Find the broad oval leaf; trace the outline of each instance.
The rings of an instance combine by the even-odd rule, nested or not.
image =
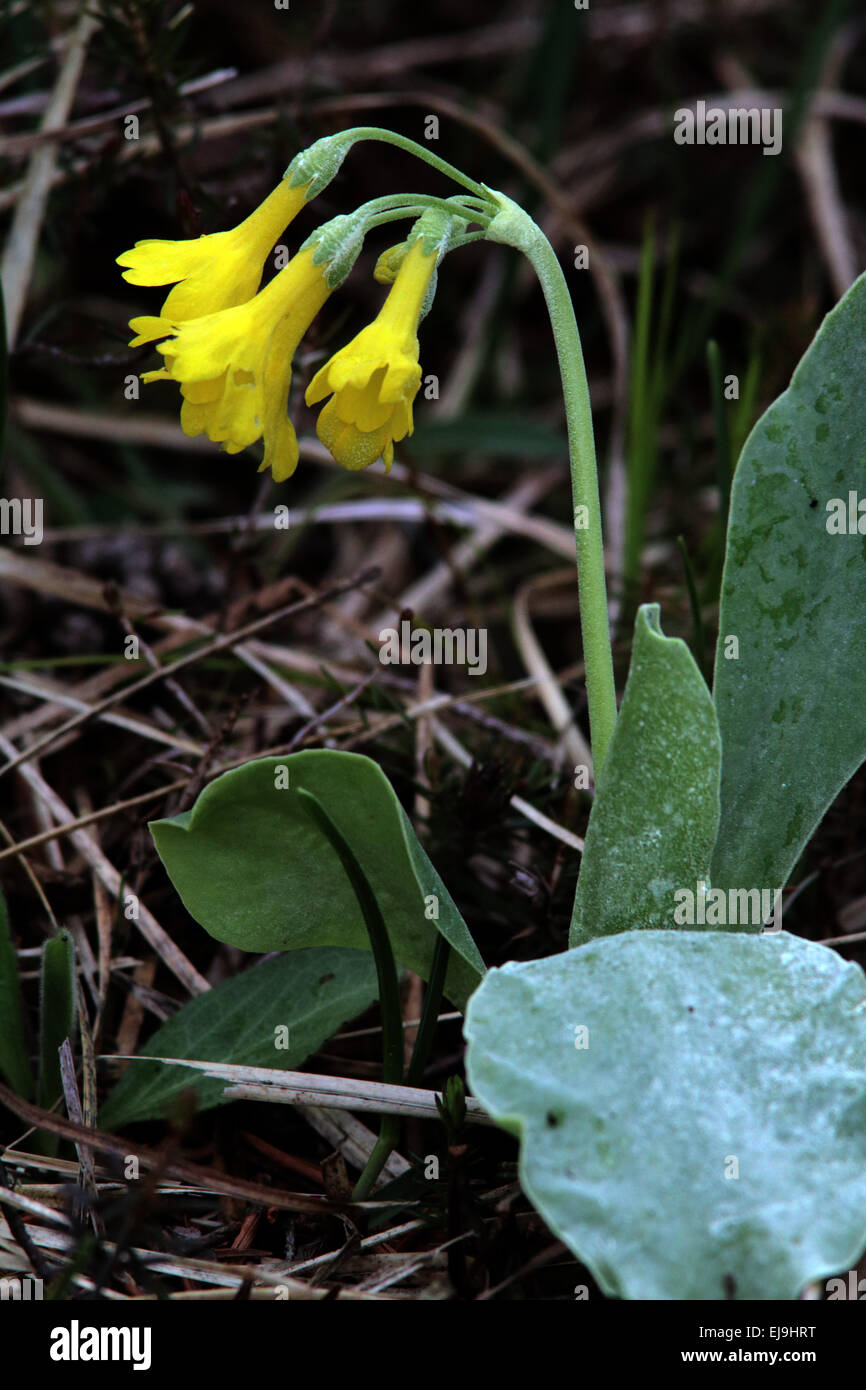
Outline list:
[[[569,942],[574,947],[598,936],[635,929],[672,927],[676,889],[687,889],[696,894],[698,881],[707,879],[719,818],[720,744],[718,726],[710,694],[685,642],[662,635],[657,605],[644,605],[638,611],[629,675],[620,712],[599,783],[588,826],[576,893]]]
[[[336,948],[318,948],[286,954],[261,962],[186,1003],[147,1042],[143,1049],[148,1054],[290,1070],[300,1065],[346,1022],[364,1011],[377,997],[377,978],[372,956],[367,952]],[[98,1117],[101,1127],[114,1130],[135,1121],[166,1117],[174,1100],[183,1092],[194,1090],[200,1110],[224,1103],[224,1083],[188,1070],[144,1060],[131,1065],[111,1092]]]
[[[866,605],[866,534],[859,533],[855,499],[854,533],[848,533],[849,492],[863,489],[866,431],[863,385],[866,368],[866,276],[862,276],[829,314],[795,372],[790,386],[762,417],[747,440],[733,482],[722,593],[714,691],[723,743],[721,827],[713,858],[712,881],[718,887],[781,888],[830,803],[866,757],[866,715],[862,698],[866,679],[866,645],[861,636]],[[827,510],[835,498],[844,506],[846,534],[829,533],[836,509]]]
[[[314,794],[331,816],[363,868],[385,920],[396,959],[427,979],[438,929],[453,947],[444,992],[461,1009],[484,974],[484,965],[465,923],[421,846],[391,786],[377,764],[363,755],[316,749],[281,758],[254,760],[213,780],[200,795],[190,812],[149,825],[159,854],[189,913],[215,938],[255,953],[327,945],[369,949],[369,940],[357,899],[336,851],[307,814],[295,793],[300,787]]]
[[[606,1294],[634,1299],[795,1299],[807,1283],[852,1266],[866,1244],[866,976],[828,949],[781,932],[762,934],[661,931],[622,933],[543,960],[491,970],[470,1003],[466,1020],[467,1070],[473,1092],[496,1121],[521,1137],[520,1176],[525,1191],[548,1225],[589,1268]]]

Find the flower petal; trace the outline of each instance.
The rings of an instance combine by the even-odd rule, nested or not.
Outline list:
[[[387,425],[376,431],[364,432],[341,420],[335,409],[335,403],[332,399],[322,410],[317,421],[317,433],[319,438],[335,459],[342,467],[354,471],[368,467],[381,457],[389,442],[390,432]]]
[[[129,346],[133,347],[165,337],[173,332],[172,324],[167,320],[159,316],[140,316],[129,321],[129,326],[135,335],[130,341]]]
[[[211,249],[217,237],[201,237],[195,239],[174,241],[170,240],[151,239],[137,242],[133,248],[116,258],[116,264],[127,268],[123,273],[123,278],[133,284],[145,286],[160,286],[182,280],[201,264],[203,255],[209,259],[215,252]]]

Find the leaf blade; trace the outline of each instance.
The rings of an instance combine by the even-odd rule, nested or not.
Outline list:
[[[633,1299],[795,1299],[808,1283],[854,1265],[866,1242],[866,981],[862,971],[821,946],[779,932],[761,935],[682,931],[637,932],[598,939],[578,950],[489,972],[466,1012],[467,1072],[474,1094],[498,1123],[521,1138],[520,1183],[550,1227],[591,1270],[606,1294]],[[578,1049],[575,1026],[587,1028],[587,1047]]]
[[[307,946],[330,945],[366,949],[369,943],[361,911],[335,851],[302,809],[290,788],[305,787],[320,800],[363,866],[387,924],[397,960],[428,979],[438,929],[452,946],[445,993],[461,1009],[481,978],[485,967],[459,912],[420,844],[389,782],[375,762],[361,755],[315,750],[285,757],[255,760],[214,780],[200,795],[191,813],[150,824],[163,863],[190,914],[216,938],[250,951],[286,950]],[[275,773],[288,768],[289,789],[275,787]],[[438,918],[427,918],[427,901],[436,898]]]
[[[719,733],[710,693],[685,643],[662,635],[656,605],[644,605],[638,611],[629,679],[588,824],[568,944],[577,947],[596,937],[629,930],[672,926],[676,889],[696,890],[697,881],[709,878],[710,858],[718,827],[720,759]]]
[[[63,1093],[62,1079],[58,1052],[60,1046],[68,1036],[74,1045],[75,1034],[76,1000],[74,954],[74,944],[68,932],[63,931],[45,942],[42,955],[40,981],[40,1070],[38,1088],[39,1104],[49,1109]]]
[[[143,1047],[147,1054],[287,1069],[299,1066],[348,1020],[363,1012],[377,996],[375,968],[369,953],[337,948],[315,948],[256,963],[240,975],[187,1002]],[[164,1117],[171,1104],[183,1091],[194,1090],[200,1110],[225,1103],[223,1082],[153,1062],[138,1061],[121,1078],[99,1113],[99,1125],[112,1130],[140,1120]],[[288,1048],[276,1050],[274,1027],[288,1026]]]
[[[713,693],[722,732],[722,819],[711,872],[714,887],[745,885],[776,890],[786,882],[800,854],[834,798],[866,757],[866,719],[859,716],[866,673],[866,644],[855,639],[866,603],[866,536],[828,533],[827,503],[857,487],[866,450],[866,418],[859,400],[866,363],[866,276],[861,276],[826,319],[793,375],[791,385],[758,422],[746,442],[733,482]],[[727,658],[725,638],[738,637],[739,657]]]

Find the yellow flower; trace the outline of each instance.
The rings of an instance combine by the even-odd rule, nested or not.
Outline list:
[[[134,248],[117,257],[117,264],[126,267],[123,278],[135,285],[153,286],[174,284],[162,308],[161,317],[177,322],[207,315],[242,304],[251,299],[258,289],[265,259],[280,234],[304,205],[307,186],[290,187],[284,178],[254,212],[233,230],[180,241],[154,239],[137,242]]]
[[[306,392],[306,403],[312,405],[332,395],[318,417],[317,435],[341,466],[354,470],[365,468],[381,456],[390,470],[394,445],[413,431],[412,404],[421,383],[417,329],[425,296],[438,260],[435,247],[425,255],[424,238],[419,236],[411,245],[396,274],[395,281],[377,318],[331,358],[315,375]]]
[[[149,316],[133,320],[130,326],[138,333],[135,344],[167,338],[156,347],[166,360],[164,368],[143,375],[142,380],[172,379],[179,382],[184,400],[180,417],[184,433],[191,437],[203,433],[230,453],[240,452],[263,436],[265,452],[260,471],[271,467],[275,481],[282,481],[294,472],[298,459],[297,437],[286,411],[292,373],[292,359],[301,339],[331,291],[327,277],[328,263],[314,265],[315,245],[298,253],[259,294],[245,303],[187,321]]]

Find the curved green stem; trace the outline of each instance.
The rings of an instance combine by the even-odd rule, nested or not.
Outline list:
[[[458,235],[452,240],[451,245],[452,250],[477,241],[486,239],[486,230],[479,230],[481,231],[467,233]]]
[[[462,213],[455,213],[454,209],[438,200],[432,199],[425,202],[420,202],[374,213],[365,219],[365,232],[376,227],[393,221],[418,217],[430,207],[439,207],[449,215],[464,217]],[[465,219],[469,221],[478,222],[485,228],[487,224],[487,220],[473,215]],[[478,235],[483,235],[483,231]]]
[[[454,166],[434,154],[428,149],[414,141],[384,128],[372,127],[357,127],[341,133],[347,144],[362,140],[378,140],[395,146],[415,155],[454,181],[474,194],[488,206],[491,202],[487,189],[482,185],[471,179]]]
[[[459,218],[464,221],[486,227],[492,217],[487,204],[488,211],[482,211],[471,205],[476,203],[480,200],[457,198],[443,199],[432,195],[414,194],[388,195],[364,203],[355,211],[358,213],[376,215],[393,211],[394,216],[411,216],[416,210],[421,211],[428,208],[436,208],[450,216]]]
[[[380,226],[399,220],[411,219],[420,216],[424,209],[419,205],[408,205],[405,206],[375,213],[365,218],[364,227],[365,233]]]
[[[352,1192],[352,1201],[357,1202],[364,1201],[371,1191],[376,1180],[399,1140],[400,1124],[399,1118],[392,1116],[384,1116],[381,1121],[379,1134],[375,1145],[371,1151],[364,1168]]]
[[[486,238],[516,247],[527,256],[535,270],[544,293],[556,345],[566,410],[573,496],[581,624],[594,772],[598,784],[617,715],[606,589],[600,501],[591,408],[580,337],[568,286],[558,259],[546,236],[522,208],[497,192],[501,210],[487,229]]]

